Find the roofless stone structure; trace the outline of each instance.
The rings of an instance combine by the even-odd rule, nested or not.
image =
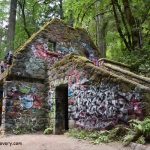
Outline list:
[[[90,38],[85,30],[81,29],[75,29],[66,25],[62,20],[54,19],[46,24],[23,45],[17,50],[14,56],[13,62],[9,69],[4,72],[0,77],[1,81],[1,97],[2,101],[1,114],[1,127],[2,131],[9,131],[15,133],[19,133],[43,131],[46,127],[52,127],[55,134],[59,134],[72,127],[78,127],[88,129],[95,129],[99,130],[104,129],[109,129],[118,124],[123,123],[127,124],[129,120],[135,118],[142,119],[144,116],[149,115],[150,85],[150,79],[136,75],[128,70],[128,66],[104,59],[98,60],[101,57],[99,51]]]

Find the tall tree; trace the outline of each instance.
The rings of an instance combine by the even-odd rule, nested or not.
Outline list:
[[[141,24],[140,23],[139,19],[134,16],[130,5],[131,5],[129,0],[122,0],[122,4],[121,2],[120,4],[118,0],[111,0],[114,14],[115,22],[116,20],[116,26],[120,36],[122,39],[126,47],[129,51],[132,51],[137,49],[141,49],[142,47],[142,35],[140,29]],[[124,9],[121,8],[123,7]]]
[[[98,48],[99,48],[101,55],[101,57],[105,58],[106,56],[106,36],[108,21],[105,16],[105,13],[100,11],[100,9],[98,9],[102,6],[100,5],[104,5],[99,1],[98,0],[95,4],[96,10],[95,23],[96,21],[96,43]]]
[[[129,0],[123,0],[124,12],[124,13],[127,20],[127,24],[128,23],[130,28],[132,40],[132,46],[133,50],[137,48],[142,48],[142,43],[141,38],[142,40],[141,36],[139,28],[140,30],[140,26],[139,21],[137,18],[135,18],[131,10],[131,8]]]
[[[14,46],[15,32],[16,18],[17,3],[17,0],[11,0],[10,5],[9,20],[8,28],[7,39],[8,44],[7,47],[7,51],[12,50],[14,50]]]
[[[24,29],[28,37],[28,39],[31,35],[27,27],[26,17],[25,13],[26,1],[27,0],[19,0],[18,2],[20,10],[21,10],[21,14],[23,22]]]
[[[98,14],[96,17],[96,35],[97,39],[96,42],[97,40],[97,45],[100,51],[101,55],[101,57],[105,58],[106,56],[106,31],[108,22],[105,20],[104,19],[104,15],[102,14]]]
[[[65,19],[64,18],[63,5],[63,0],[59,0],[59,8],[60,6],[59,14],[61,19]]]

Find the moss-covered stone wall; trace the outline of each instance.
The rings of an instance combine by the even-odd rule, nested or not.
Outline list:
[[[55,104],[55,88],[62,84],[68,84],[68,104],[69,122],[74,122],[74,126],[77,127],[89,129],[107,129],[111,128],[120,123],[127,124],[130,119],[143,119],[147,115],[149,115],[149,104],[150,96],[148,87],[144,87],[138,83],[128,81],[128,80],[123,77],[121,77],[111,74],[107,71],[99,67],[94,66],[89,60],[83,57],[77,56],[72,55],[64,58],[63,60],[57,63],[49,69],[49,78],[50,92],[53,96],[48,98],[51,105],[52,110],[56,107]],[[55,120],[55,116],[52,115]]]
[[[26,48],[26,51],[23,52],[18,54],[13,62],[13,63],[10,69],[10,73],[8,73],[12,76],[18,76],[22,78],[24,77],[29,78],[41,79],[45,79],[46,73],[46,63],[49,61],[55,61],[56,57],[50,57],[52,56],[47,54],[48,50],[48,46],[45,44],[45,40],[39,38]]]
[[[62,58],[63,58],[63,56],[67,54],[74,53],[85,56],[89,58],[95,59],[97,60],[100,55],[98,50],[90,38],[85,30],[81,29],[75,29],[66,25],[63,21],[56,19],[55,19],[43,26],[41,30],[40,30],[35,34],[22,46],[15,52],[14,60],[12,66],[10,67],[9,74],[11,76],[40,79],[45,79],[46,71],[48,65],[49,67]]]

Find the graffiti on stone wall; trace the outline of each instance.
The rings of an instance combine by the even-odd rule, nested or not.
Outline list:
[[[15,109],[15,106],[21,107],[21,109],[28,109],[33,108],[40,109],[42,107],[43,103],[43,97],[39,95],[38,96],[38,91],[37,87],[35,87],[32,85],[30,85],[30,86],[23,83],[21,83],[15,86],[13,86],[9,88],[7,93],[8,101],[7,101],[9,106],[13,108],[9,108],[11,109]]]
[[[58,44],[57,42],[56,49],[62,53],[64,55],[75,52],[75,48],[71,42],[59,42]]]
[[[83,71],[78,71],[76,68],[76,66],[74,66],[68,71],[67,76],[68,80],[68,84],[71,86],[75,84],[79,84],[80,85],[85,84],[83,83],[90,81],[85,78],[86,73]]]
[[[77,53],[78,51],[79,50],[84,49],[84,50],[86,53],[87,58],[90,54],[93,54],[94,56],[93,49],[89,44],[90,43],[86,43],[81,41],[75,41],[73,42],[61,42],[57,43],[56,48],[59,52],[60,51],[64,54],[73,53]]]
[[[85,56],[92,61],[94,65],[99,66],[99,58],[94,56],[93,49],[88,43],[82,42],[76,43],[75,41],[74,43],[70,42],[61,42],[57,44],[56,49],[62,53],[64,55],[72,53],[78,53],[79,48],[81,52],[82,51],[83,54],[84,52],[84,56]]]
[[[38,74],[39,73],[43,75],[45,74],[44,62],[40,59],[37,59],[33,57],[32,57],[30,58],[29,59],[29,60],[25,62],[25,66],[26,68],[25,69],[28,74],[31,75],[35,74],[36,76],[37,72],[34,72],[38,70]]]
[[[54,63],[61,59],[64,55],[62,52],[57,50],[57,52],[53,52],[53,50],[48,47],[48,42],[45,40],[41,38],[38,38],[40,39],[36,39],[38,40],[32,44],[31,49],[33,53],[33,54],[35,57],[36,58],[43,60],[47,62],[49,66],[53,65]]]
[[[68,112],[69,118],[70,120],[74,120],[77,126],[89,129],[108,129],[114,126],[119,123],[129,124],[128,123],[129,119],[133,119],[137,118],[142,119],[143,117],[143,108],[144,106],[142,102],[142,95],[140,91],[136,88],[131,90],[125,91],[124,87],[118,84],[107,81],[107,79],[103,79],[100,83],[95,84],[91,84],[91,82],[88,78],[88,74],[84,71],[79,70],[76,66],[72,66],[70,70],[67,71],[67,73],[66,77],[68,81]],[[48,102],[50,106],[50,111],[53,107],[55,100],[55,90],[53,89],[54,90],[49,92],[49,100]]]
[[[56,62],[63,58],[66,54],[74,53],[78,53],[79,48],[80,50],[81,48],[84,54],[88,58],[97,66],[99,65],[98,58],[94,56],[93,52],[93,48],[89,45],[88,44],[83,42],[79,43],[73,42],[75,43],[69,42],[60,42],[56,44],[55,51],[54,51],[50,48],[49,48],[47,40],[42,38],[38,38],[31,46],[31,50],[33,54],[33,55],[36,59],[32,58],[29,59],[29,62],[25,62],[27,63],[26,68],[29,73],[32,71],[30,71],[31,69],[29,68],[41,68],[39,63],[39,65],[36,63],[40,61],[37,61],[37,59],[40,59],[47,62],[47,63],[49,67],[55,63]],[[35,64],[33,65],[31,67],[31,64]]]
[[[88,80],[85,78],[81,80],[81,76],[79,77],[77,76],[78,81],[77,83],[72,80],[75,80],[70,77],[70,78],[69,85],[68,95],[69,99],[68,97],[69,111],[68,109],[70,119],[72,119],[76,121],[76,125],[81,127],[93,129],[99,129],[108,128],[118,123],[126,123],[130,120],[128,119],[138,118],[136,117],[141,118],[143,117],[142,108],[142,102],[141,104],[142,97],[140,97],[140,95],[139,91],[135,90],[130,92],[122,92],[119,86],[120,85],[110,84],[112,83],[103,82],[98,86],[87,85]]]
[[[47,123],[46,112],[47,110],[44,109],[44,95],[43,91],[44,87],[42,84],[38,83],[17,82],[16,82],[9,82],[7,86],[6,96],[6,128],[8,129],[12,128],[14,133],[18,132],[18,130],[22,132],[45,129],[44,128],[46,123]]]
[[[49,51],[47,43],[44,43],[46,42],[42,39],[38,39],[31,47],[33,53],[35,57],[40,58],[44,60],[48,58],[49,54],[48,56],[48,49]]]

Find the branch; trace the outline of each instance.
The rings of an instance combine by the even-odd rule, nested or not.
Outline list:
[[[24,26],[24,29],[28,36],[29,37],[31,37],[30,33],[27,28],[26,20],[25,11],[24,13],[25,9],[25,0],[23,0],[23,2],[22,4],[19,0],[18,3],[22,13],[23,22]]]
[[[84,18],[86,14],[86,13],[88,10],[89,9],[98,1],[100,0],[96,0],[88,6],[84,12],[84,13],[81,20],[81,25],[82,23]]]
[[[143,17],[141,24],[143,24],[148,17],[149,16],[150,6],[146,9],[146,12],[142,15]]]
[[[130,46],[129,46],[127,41],[126,38],[125,38],[120,26],[120,24],[116,10],[115,5],[115,0],[111,0],[113,8],[114,16],[115,17],[116,25],[118,31],[121,38],[125,44],[125,45],[127,48],[127,49],[131,51]]]
[[[118,2],[118,0],[116,0],[116,2],[115,3],[118,8],[119,12],[120,12],[122,21],[124,25],[127,35],[129,44],[131,47],[131,42],[130,33],[127,26],[124,16],[124,15]]]
[[[112,12],[112,10],[108,10],[108,11],[101,12],[97,14],[96,14],[94,18],[100,15],[103,15],[107,13]]]

